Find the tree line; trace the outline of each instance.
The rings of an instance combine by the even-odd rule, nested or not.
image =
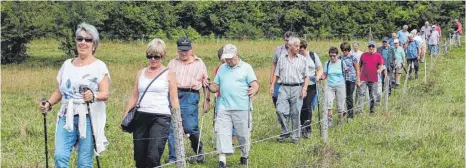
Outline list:
[[[195,41],[204,36],[211,38],[224,37],[247,39],[266,38],[279,38],[287,31],[294,31],[298,36],[316,39],[347,38],[364,38],[368,36],[369,30],[374,38],[381,38],[399,30],[405,24],[418,29],[427,21],[433,24],[439,24],[446,35],[453,29],[455,18],[463,20],[465,13],[464,1],[450,2],[440,1],[432,2],[422,1],[394,2],[390,1],[364,2],[342,2],[338,1],[320,2],[246,1],[221,2],[217,1],[187,2],[175,1],[153,2],[40,2],[10,1],[1,3],[1,22],[2,64],[13,63],[19,63],[27,59],[26,50],[26,44],[34,39],[43,37],[56,38],[60,43],[60,48],[66,57],[73,57],[75,53],[74,31],[79,23],[86,22],[95,25],[101,34],[101,39],[124,40],[151,39],[157,37],[165,39],[176,39],[182,36],[187,36]]]

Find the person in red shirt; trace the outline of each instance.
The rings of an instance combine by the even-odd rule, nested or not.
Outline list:
[[[376,45],[374,41],[370,41],[368,47],[369,52],[366,52],[361,55],[360,62],[361,71],[360,76],[360,88],[358,93],[359,95],[359,100],[358,111],[362,113],[362,108],[364,103],[363,100],[365,96],[366,92],[368,86],[370,101],[370,113],[374,113],[374,109],[376,105],[377,100],[378,76],[382,71],[384,63],[381,55],[376,52]]]
[[[458,41],[458,46],[461,46],[461,42],[459,36],[463,35],[462,34],[462,25],[457,18],[456,20],[455,18],[456,28],[457,28],[455,32],[455,40]]]

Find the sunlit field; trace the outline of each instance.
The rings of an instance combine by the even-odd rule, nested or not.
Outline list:
[[[252,144],[249,160],[249,167],[465,167],[464,157],[465,141],[464,109],[465,99],[465,47],[456,48],[448,55],[433,60],[433,68],[430,72],[430,58],[427,59],[427,83],[424,82],[424,64],[421,64],[419,80],[408,80],[406,94],[402,100],[402,86],[394,89],[389,101],[389,111],[385,112],[382,105],[377,108],[375,115],[369,115],[368,109],[361,114],[357,114],[352,122],[344,122],[342,127],[329,128],[329,144],[325,143],[321,140],[317,115],[313,113],[312,133],[310,139],[302,139],[298,144],[293,144],[288,140],[280,144],[272,137],[280,135],[280,129],[273,106],[271,98],[268,93],[271,62],[274,49],[284,42],[277,40],[257,40],[253,41],[221,40],[207,40],[193,45],[194,51],[206,64],[212,80],[215,67],[219,65],[217,50],[223,45],[229,43],[235,44],[238,48],[241,59],[251,64],[254,69],[261,88],[254,102]],[[41,98],[48,97],[57,88],[56,75],[61,65],[66,59],[58,48],[58,42],[50,39],[40,39],[30,43],[28,53],[31,57],[27,62],[17,65],[2,65],[1,137],[2,153],[2,167],[45,167],[43,120],[37,105]],[[145,55],[146,44],[140,42],[101,41],[95,56],[106,63],[109,68],[111,77],[111,95],[107,105],[107,120],[106,135],[110,143],[107,150],[100,157],[101,167],[134,167],[133,154],[132,135],[121,131],[119,125],[138,70],[148,65]],[[212,125],[213,109],[206,115],[200,114],[200,122],[202,129],[202,140],[205,145],[204,152],[210,153],[215,150],[212,141]],[[47,116],[49,164],[53,165],[55,123],[58,104]],[[320,55],[324,63],[328,58],[328,50],[330,46],[338,47],[342,41],[311,41],[309,49]],[[208,154],[204,164],[187,164],[191,167],[216,167],[219,159],[215,154]],[[235,154],[227,158],[227,167],[239,167],[240,151],[236,149]],[[176,56],[176,43],[168,42],[168,56],[164,61],[165,65]],[[195,155],[188,145],[189,140],[185,138],[187,156]],[[76,152],[72,153],[71,166],[76,166]],[[361,50],[367,50],[367,40],[361,40]],[[164,164],[168,159],[168,147],[161,160]],[[401,83],[404,84],[404,72]]]

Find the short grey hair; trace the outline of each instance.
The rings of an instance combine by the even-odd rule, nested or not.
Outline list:
[[[408,27],[408,25],[404,25],[403,28],[403,29],[407,29]]]
[[[99,32],[97,30],[95,26],[88,24],[84,22],[78,25],[75,34],[76,32],[76,37],[78,37],[78,34],[82,31],[84,31],[90,34],[91,34],[94,47],[92,53],[94,54],[98,46],[100,40],[99,36]]]
[[[356,41],[353,42],[353,47],[355,45],[359,46],[359,43]]]
[[[414,28],[411,32],[411,34],[416,35],[417,34],[417,30],[415,29]]]
[[[428,20],[427,22],[426,20],[425,24],[429,24]]]
[[[167,50],[166,45],[164,41],[158,38],[156,38],[149,42],[146,49],[146,54],[154,55],[158,55],[162,57],[162,58],[165,57]]]
[[[287,31],[287,33],[286,31],[283,37],[285,38],[288,38],[294,35],[295,34],[291,31]]]
[[[292,36],[293,37],[289,37],[289,39],[288,44],[291,45],[298,43],[300,43],[300,39],[296,37]]]
[[[458,22],[458,19],[455,19],[455,22]]]

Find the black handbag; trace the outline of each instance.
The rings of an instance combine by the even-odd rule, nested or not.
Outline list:
[[[168,68],[167,68],[154,78],[148,85],[143,93],[141,97],[138,101],[136,105],[128,111],[128,113],[121,123],[121,126],[124,132],[132,133],[134,130],[135,125],[133,121],[136,117],[138,108],[140,107],[140,104],[142,99],[150,86],[157,78],[168,70]]]

